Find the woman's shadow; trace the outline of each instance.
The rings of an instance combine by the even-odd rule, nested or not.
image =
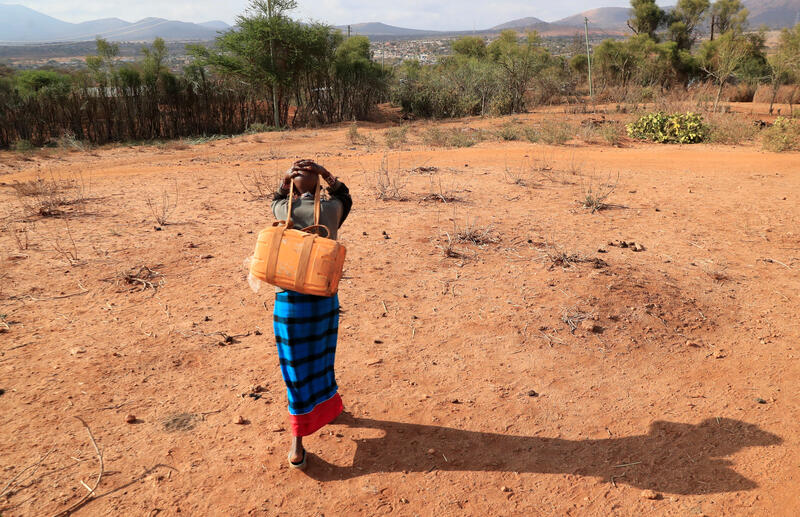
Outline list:
[[[746,447],[781,445],[782,439],[751,424],[727,418],[708,419],[697,425],[658,421],[651,423],[648,434],[627,437],[579,440],[475,432],[444,427],[402,423],[354,417],[344,413],[335,423],[352,427],[376,429],[382,431],[382,437],[357,440],[357,448],[352,466],[335,466],[316,456],[312,456],[308,476],[321,481],[347,479],[379,472],[426,472],[435,469],[446,471],[484,471],[561,474],[597,477],[607,482],[625,484],[639,488],[674,494],[705,494],[749,490],[758,486],[755,482],[735,472],[730,461],[724,458]]]

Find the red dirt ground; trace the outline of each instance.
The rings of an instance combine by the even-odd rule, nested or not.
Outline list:
[[[360,129],[377,144],[353,146],[346,142],[347,127],[238,137],[195,146],[123,147],[24,158],[1,153],[0,311],[9,327],[0,337],[0,502],[2,516],[57,514],[85,497],[100,470],[93,445],[76,415],[86,421],[103,453],[104,475],[95,494],[75,515],[797,515],[800,510],[799,342],[800,236],[800,154],[768,154],[756,146],[662,146],[628,143],[622,148],[580,144],[550,146],[518,142],[487,142],[465,149],[425,148],[418,137],[429,124],[413,123],[407,147],[386,154],[389,172],[403,183],[409,201],[376,201],[373,175],[384,158],[383,125]],[[285,396],[271,331],[272,294],[249,290],[243,263],[253,248],[256,232],[272,221],[267,201],[253,201],[238,179],[259,170],[271,176],[301,156],[317,159],[351,186],[355,208],[339,235],[348,248],[337,366],[339,386],[350,415],[307,440],[311,463],[307,474],[288,470]],[[40,175],[83,179],[86,203],[65,207],[68,217],[26,217],[10,184]],[[447,258],[441,249],[454,226],[494,227],[495,243],[456,245],[457,258]],[[163,189],[179,200],[169,223],[157,231],[146,199],[159,203]],[[576,202],[606,183],[618,183],[607,210],[592,213]],[[121,274],[143,264],[160,273],[149,290],[123,282]],[[419,201],[434,190],[461,198],[449,204]],[[602,261],[553,264],[558,252]],[[447,126],[499,126],[504,120],[461,120]],[[645,250],[619,247],[620,241],[634,241]],[[78,254],[73,265],[56,248]],[[413,172],[417,166],[438,167],[435,173]],[[28,231],[28,249],[16,244]],[[516,118],[537,122],[541,114]]]

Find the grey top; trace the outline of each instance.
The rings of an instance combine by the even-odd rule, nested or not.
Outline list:
[[[339,199],[321,200],[320,219],[320,224],[326,226],[329,230],[328,238],[333,239],[337,239],[339,225],[344,211],[343,203]],[[292,204],[292,211],[293,229],[301,230],[307,227],[314,225],[314,199],[312,194],[309,198],[306,194],[305,196],[294,200]],[[278,220],[285,220],[287,215],[288,203],[288,199],[277,199],[272,202],[272,209],[273,213]]]

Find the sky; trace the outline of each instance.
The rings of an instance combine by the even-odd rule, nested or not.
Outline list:
[[[629,0],[502,0],[498,1],[476,0],[298,0],[299,6],[293,17],[339,25],[354,23],[380,21],[391,25],[428,30],[466,30],[486,28],[518,18],[533,16],[549,22],[596,7],[626,7],[630,5]],[[158,17],[191,22],[219,20],[232,24],[238,14],[242,13],[249,3],[249,0],[135,0],[18,0],[0,0],[0,3],[16,3],[68,22],[79,22],[102,18],[117,17],[131,22],[147,17]],[[658,0],[663,5],[675,2]]]

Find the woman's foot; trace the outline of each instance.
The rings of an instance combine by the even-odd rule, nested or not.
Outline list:
[[[305,450],[302,443],[302,437],[294,437],[292,443],[288,456],[288,459],[290,463],[295,466],[298,466],[305,462],[306,456]]]

